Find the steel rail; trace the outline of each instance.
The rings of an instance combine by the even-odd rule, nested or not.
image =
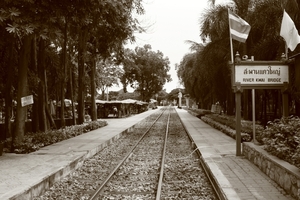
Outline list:
[[[129,151],[120,162],[112,171],[104,181],[97,189],[89,199],[89,200],[93,200],[96,199],[97,195],[98,197],[104,187],[112,177],[115,173],[123,164],[132,154],[132,153],[139,144],[141,141],[147,134],[154,125],[162,115],[167,109],[164,109],[160,114],[155,120],[152,124],[144,133],[141,137],[136,143]]]
[[[224,195],[223,197],[222,192],[220,192],[219,185],[215,182],[213,178],[207,169],[205,164],[202,158],[201,152],[200,151],[197,147],[195,143],[195,142],[190,134],[187,130],[187,128],[182,121],[180,117],[179,118],[181,123],[185,130],[189,138],[192,143],[192,144],[195,149],[194,148],[194,152],[195,150],[199,157],[200,166],[201,165],[208,179],[211,184],[214,191],[216,195],[219,200],[225,200]],[[175,108],[176,114],[179,116],[178,113]]]
[[[163,182],[164,168],[165,159],[166,155],[165,157],[167,146],[167,142],[169,129],[170,115],[170,111],[169,113],[167,123],[165,135],[165,138],[164,145],[162,154],[161,165],[159,178],[156,194],[156,200],[160,200],[161,195],[161,191]]]

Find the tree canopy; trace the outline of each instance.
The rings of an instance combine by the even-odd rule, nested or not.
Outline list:
[[[35,126],[35,131],[43,131],[53,125],[53,117],[49,111],[49,99],[63,102],[66,97],[72,98],[72,102],[78,102],[78,122],[83,123],[85,112],[84,102],[88,93],[92,95],[91,101],[95,101],[96,87],[101,87],[101,76],[96,76],[97,63],[102,63],[111,58],[121,58],[124,50],[123,46],[129,41],[134,41],[134,31],[144,31],[135,16],[145,13],[140,0],[101,0],[91,1],[47,0],[43,1],[25,0],[6,0],[0,2],[0,36],[6,40],[0,40],[0,73],[0,97],[5,99],[5,120],[6,132],[0,135],[0,139],[4,139],[8,136],[13,136],[14,140],[22,141],[25,129],[25,124],[28,107],[21,107],[21,98],[28,95],[33,95],[34,101],[32,108],[32,119]],[[14,121],[15,129],[11,134],[10,122],[14,99],[17,103]],[[111,65],[101,65],[99,75],[105,72],[117,74],[119,71],[112,71]],[[64,106],[60,106],[60,115],[55,116],[60,118],[62,127],[64,125],[65,112]],[[105,80],[106,86],[117,81],[113,80],[109,83]],[[74,108],[72,117],[75,119]],[[17,78],[12,77],[17,74]],[[103,69],[107,67],[111,69]]]
[[[216,5],[214,0],[210,0],[210,7],[203,12],[200,21],[200,36],[203,40],[203,44],[190,43],[192,52],[184,56],[178,66],[178,74],[179,78],[184,85],[187,93],[199,103],[202,108],[208,108],[214,103],[219,102],[228,114],[232,114],[234,110],[234,99],[231,81],[232,76],[229,62],[231,57],[228,17],[228,10],[229,8],[251,25],[251,30],[247,40],[244,44],[233,40],[233,53],[238,52],[242,55],[254,56],[255,60],[280,60],[283,52],[285,51],[283,38],[279,35],[283,11],[284,8],[294,20],[298,31],[300,27],[299,8],[299,2],[294,0],[290,1],[272,0],[261,1],[235,0],[228,4],[220,4]],[[278,91],[267,92],[259,91],[258,96],[261,95],[261,99],[266,99],[272,96],[276,96]],[[248,105],[247,90],[244,93],[244,103],[243,108],[245,114],[249,106]],[[273,99],[273,103],[281,101]]]
[[[169,75],[168,72],[170,69],[169,63],[170,64],[168,57],[164,57],[163,53],[159,51],[156,52],[152,50],[150,45],[145,45],[142,47],[136,47],[134,51],[126,48],[126,55],[123,61],[124,73],[121,79],[121,81],[125,89],[129,85],[141,94],[140,95],[141,100],[145,101],[149,101],[152,96],[162,90],[165,83],[171,81],[170,73]]]

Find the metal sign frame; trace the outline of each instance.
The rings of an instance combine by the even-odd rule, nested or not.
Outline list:
[[[288,83],[290,82],[289,70],[289,66],[286,62],[280,61],[240,61],[242,62],[237,62],[233,64],[231,62],[232,72],[232,85],[234,89],[238,85],[242,89],[279,89],[286,88]],[[276,82],[274,83],[270,82],[256,81],[258,78],[259,80],[266,79],[264,80],[272,79],[276,78],[280,79],[280,82]],[[253,79],[248,82],[241,81],[245,78]],[[240,75],[242,77],[236,77]]]

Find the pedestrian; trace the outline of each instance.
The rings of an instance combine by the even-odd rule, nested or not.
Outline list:
[[[113,108],[113,112],[115,117],[117,116],[118,111],[117,107],[114,106]]]

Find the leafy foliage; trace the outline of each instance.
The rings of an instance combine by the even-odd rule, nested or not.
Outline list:
[[[37,109],[37,107],[44,108],[48,101],[45,97],[57,100],[68,98],[78,103],[78,122],[83,123],[84,107],[84,98],[88,92],[95,94],[94,86],[95,81],[87,75],[96,73],[94,71],[88,74],[86,69],[91,69],[91,63],[97,62],[100,56],[106,58],[112,55],[119,56],[123,53],[123,45],[128,41],[134,41],[134,31],[144,31],[135,16],[145,13],[141,0],[131,0],[113,1],[109,0],[91,1],[47,0],[42,1],[26,0],[5,0],[0,2],[0,36],[6,40],[0,41],[0,98],[6,98],[7,102],[13,101],[7,98],[16,99],[16,92],[19,96],[24,96],[28,93],[33,94],[36,107],[32,109],[33,116],[42,116],[38,119],[33,117],[34,131],[42,130],[49,128],[46,124],[45,109]],[[16,127],[23,127],[25,113],[20,107],[16,112]],[[22,140],[24,133],[24,128],[16,128],[14,134],[8,133]],[[7,74],[18,74],[13,71],[20,72],[19,76],[13,80]],[[64,123],[64,106],[60,109],[62,123]],[[91,90],[87,86],[87,80],[91,80]],[[20,69],[24,69],[29,75],[22,73]],[[0,133],[1,138],[7,137],[2,133]],[[29,41],[24,44],[24,38]],[[27,53],[21,53],[23,48]],[[110,85],[118,81],[114,79],[112,83]],[[13,112],[6,111],[6,115]],[[21,63],[23,67],[17,68]],[[116,72],[112,75],[117,77]],[[9,119],[10,115],[4,118]],[[17,87],[19,82],[21,86]]]
[[[236,135],[235,126],[236,128],[236,123],[234,118],[228,116],[224,116],[215,114],[209,114],[211,115],[206,115],[201,117],[202,120],[215,128],[223,132],[231,137],[235,139]],[[242,123],[241,130],[241,138],[242,142],[247,142],[251,141],[253,137],[252,134],[252,129],[250,129],[250,127],[248,123]]]
[[[103,60],[99,60],[96,65],[96,75],[98,78],[96,84],[97,89],[101,90],[104,93],[107,88],[107,87],[111,87],[113,85],[118,85],[118,81],[122,74],[123,74],[123,70],[117,64],[113,59],[109,58],[110,59]]]
[[[28,133],[24,136],[24,140],[23,141],[19,143],[15,143],[15,153],[24,154],[36,151],[43,147],[77,136],[88,132],[99,128],[107,125],[107,121],[92,121],[84,124],[72,126],[69,126],[61,129],[55,130],[49,130],[45,132],[33,133]],[[9,143],[6,144],[9,145]]]
[[[265,145],[265,150],[281,159],[286,161],[300,168],[300,159],[299,161],[300,155],[300,118],[291,116],[292,117],[284,117],[280,119],[277,119],[273,121],[268,123],[267,127],[263,133],[263,141]]]
[[[256,124],[256,140],[262,144],[264,149],[271,154],[299,168],[300,168],[300,117],[289,116],[291,117],[284,117],[273,121],[269,121],[265,129],[260,124]],[[221,115],[215,114],[211,114],[210,111],[199,109],[189,109],[189,112],[196,113],[195,115],[199,117],[199,118],[213,127],[230,136],[235,138],[235,130],[236,126],[235,117],[231,116]],[[242,141],[247,142],[251,141],[253,136],[252,133],[253,126],[251,121],[242,120],[241,125],[241,133]]]
[[[123,61],[124,69],[124,74],[121,79],[122,83],[125,88],[129,84],[139,92],[143,101],[148,101],[155,94],[162,90],[163,87],[166,82],[171,80],[170,76],[167,72],[170,70],[169,61],[168,57],[164,57],[163,53],[159,51],[153,52],[150,45],[144,45],[144,47],[137,47],[134,52],[127,49],[126,57]]]
[[[210,110],[200,109],[196,109],[190,108],[189,111],[190,113],[199,118],[201,118],[201,117],[206,115],[207,114],[211,114],[211,111]]]

